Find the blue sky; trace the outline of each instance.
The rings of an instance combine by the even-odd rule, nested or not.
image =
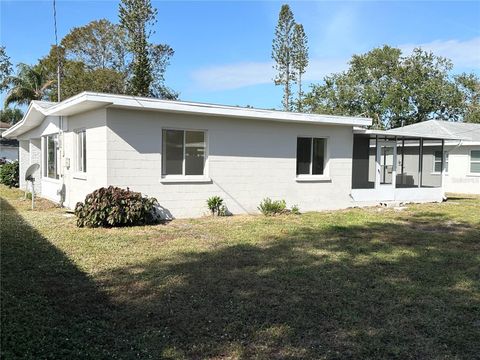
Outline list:
[[[182,100],[272,108],[280,108],[281,90],[272,83],[271,44],[279,10],[283,2],[267,1],[262,2],[246,1],[242,2],[224,1],[209,2],[199,1],[152,1],[158,11],[158,21],[151,41],[167,43],[175,50],[166,78],[169,86],[180,92]],[[407,1],[397,2],[389,1],[323,2],[289,1],[297,21],[303,24],[309,38],[311,64],[305,77],[308,83],[320,82],[324,75],[343,70],[352,54],[365,52],[374,47],[386,44],[401,47],[407,54],[416,45],[452,59],[455,65],[455,72],[473,71],[480,75],[480,1],[460,2]],[[22,62],[33,63],[46,54],[54,41],[52,1],[0,0],[0,42],[7,47],[7,52],[15,63]],[[83,25],[94,19],[105,18],[117,23],[118,0],[87,1],[57,0],[58,27],[60,39],[73,27]]]

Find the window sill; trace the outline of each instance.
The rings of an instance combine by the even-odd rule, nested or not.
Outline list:
[[[74,178],[72,179],[81,180],[87,180],[87,174],[85,173],[74,173],[72,177]]]
[[[160,183],[166,184],[185,183],[211,183],[213,182],[211,178],[207,177],[164,177],[160,179]]]
[[[49,182],[53,183],[58,184],[60,183],[60,179],[56,179],[47,177],[42,177],[41,181]]]
[[[465,175],[468,177],[480,177],[480,173],[469,173]]]
[[[309,176],[297,176],[295,179],[296,182],[330,182],[332,181],[330,177],[322,175],[323,176],[318,176],[313,175]]]
[[[440,175],[443,173],[437,172],[431,172],[430,175]],[[448,173],[445,173],[445,176],[448,176]]]

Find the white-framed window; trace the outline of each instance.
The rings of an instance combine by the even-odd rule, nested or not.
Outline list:
[[[59,179],[58,165],[59,157],[58,134],[48,135],[43,137],[43,146],[44,152],[43,157],[44,161],[43,172],[44,177],[55,179]]]
[[[297,141],[296,176],[309,175],[325,175],[327,144],[327,138],[299,137],[298,136]]]
[[[440,151],[435,151],[434,154],[434,162],[433,166],[434,166],[433,172],[436,173],[441,173],[442,169],[441,170],[442,164],[442,158],[441,156],[442,152]],[[448,166],[449,154],[448,152],[444,152],[444,168],[446,173],[448,173]]]
[[[80,130],[75,131],[76,145],[76,171],[79,172],[84,173],[87,171],[86,152],[86,129],[82,129]]]
[[[206,150],[206,131],[200,130],[189,130],[167,129],[163,129],[162,134],[162,176],[205,176]]]
[[[470,173],[475,174],[480,174],[480,150],[471,150],[470,155]]]

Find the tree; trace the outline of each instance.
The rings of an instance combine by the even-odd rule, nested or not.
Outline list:
[[[280,85],[284,86],[283,105],[285,111],[290,111],[292,92],[291,87],[295,77],[295,73],[293,67],[292,44],[293,44],[293,31],[295,24],[293,14],[289,6],[285,4],[281,8],[277,25],[275,29],[275,35],[272,47],[272,58],[275,62],[274,67],[277,73],[274,79],[275,85]]]
[[[0,111],[0,121],[3,122],[13,125],[22,119],[23,115],[23,113],[20,109],[16,108],[10,108],[8,107]]]
[[[314,112],[349,115],[363,115],[373,118],[375,128],[390,128],[414,123],[430,119],[457,120],[462,120],[463,99],[462,93],[449,74],[452,68],[451,62],[446,59],[416,48],[411,55],[403,57],[399,49],[385,46],[371,50],[365,54],[352,56],[348,71],[325,77],[324,84],[314,85],[304,101],[309,111]]]
[[[65,51],[65,58],[72,61],[82,62],[89,70],[106,69],[111,69],[125,74],[127,70],[127,60],[128,52],[126,48],[127,40],[125,32],[120,26],[112,23],[105,19],[91,21],[85,26],[73,28],[61,41],[61,46]]]
[[[309,62],[308,57],[308,40],[306,35],[302,24],[295,24],[293,32],[292,47],[292,62],[293,68],[297,77],[296,82],[298,85],[298,91],[296,104],[296,108],[298,112],[302,112],[302,99],[303,95],[302,88],[302,76],[305,72]]]
[[[120,94],[125,94],[125,73],[106,67],[90,67],[81,61],[67,59],[65,55],[67,50],[60,46],[57,52],[56,46],[52,46],[50,53],[45,57],[39,60],[38,66],[44,69],[47,77],[52,80],[52,84],[49,94],[49,99],[56,102],[58,89],[56,76],[57,70],[57,54],[61,57],[61,67],[60,71],[62,80],[61,87],[61,98],[64,99],[75,95],[83,91],[89,91]]]
[[[46,75],[45,69],[40,66],[32,66],[22,63],[17,66],[17,75],[11,75],[6,77],[3,83],[8,89],[7,95],[5,99],[5,108],[10,104],[14,103],[22,105],[28,105],[33,100],[42,100],[48,98],[49,89],[54,81],[49,79]]]
[[[10,60],[10,57],[7,55],[5,46],[0,46],[0,91],[2,91],[5,89],[6,85],[5,79],[12,74],[12,64]]]
[[[455,77],[455,81],[457,85],[461,90],[463,95],[463,102],[464,106],[463,119],[465,122],[480,123],[480,80],[478,76],[474,74],[466,74],[464,73]]]
[[[150,0],[121,0],[119,7],[119,15],[121,27],[126,31],[128,42],[128,47],[133,55],[133,61],[131,65],[133,74],[129,82],[129,92],[133,95],[142,96],[146,96],[150,95],[150,86],[153,80],[152,71],[149,56],[149,48],[148,39],[151,35],[151,31],[147,30],[147,26],[152,26],[156,21],[157,10],[152,7]]]
[[[161,44],[152,44],[149,48],[149,53],[151,68],[153,79],[150,85],[150,95],[154,97],[171,100],[175,100],[178,98],[179,94],[165,85],[165,75],[166,69],[170,62],[170,58],[174,55],[174,50],[169,45]]]

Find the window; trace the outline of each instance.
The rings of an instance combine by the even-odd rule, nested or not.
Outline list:
[[[472,150],[470,154],[470,173],[480,174],[480,150]]]
[[[435,151],[434,156],[434,167],[433,172],[438,173],[440,173],[442,169],[441,168],[442,164],[442,160],[441,156],[442,152],[440,151]],[[448,173],[448,160],[449,156],[448,152],[444,152],[444,164],[445,172]]]
[[[326,139],[322,138],[315,138],[299,137],[297,140],[297,167],[296,171],[297,175],[323,175],[325,166]]]
[[[177,175],[181,176],[204,175],[205,157],[205,132],[201,131],[169,130],[163,130],[162,138],[163,148],[163,157],[162,175]]]
[[[76,132],[76,171],[79,172],[86,172],[86,130],[80,130]]]
[[[57,133],[52,135],[44,136],[44,176],[49,178],[58,179],[59,178],[58,169],[58,161],[59,157],[58,152],[58,137]]]

